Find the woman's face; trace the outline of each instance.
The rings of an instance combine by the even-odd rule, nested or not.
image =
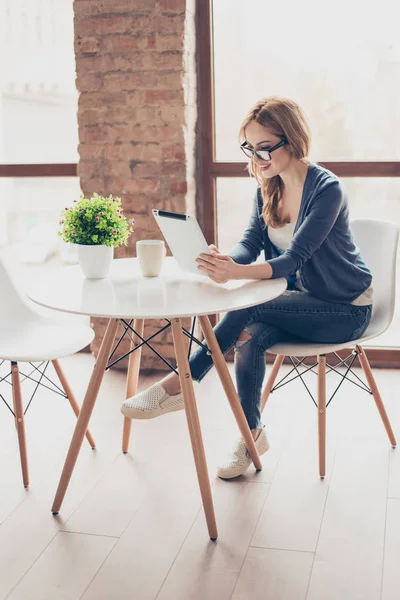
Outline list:
[[[269,178],[280,174],[288,168],[292,160],[292,156],[287,150],[287,146],[283,146],[271,152],[271,161],[262,161],[257,156],[253,156],[253,163],[259,167],[261,174],[264,178]],[[250,147],[256,150],[271,148],[280,142],[282,138],[278,137],[263,126],[253,120],[245,127],[245,140]]]

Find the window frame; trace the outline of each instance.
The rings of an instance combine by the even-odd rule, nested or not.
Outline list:
[[[213,0],[197,0],[197,38],[198,60],[198,93],[199,141],[198,146],[200,158],[197,182],[199,190],[196,207],[198,218],[208,243],[216,243],[217,237],[217,213],[216,180],[221,177],[236,178],[249,176],[245,162],[233,162],[216,161],[215,142],[215,115],[213,31],[212,14],[212,8]],[[400,177],[400,161],[353,161],[331,162],[322,161],[317,163],[335,173],[339,177]],[[400,368],[400,348],[372,348],[367,351],[372,366]]]

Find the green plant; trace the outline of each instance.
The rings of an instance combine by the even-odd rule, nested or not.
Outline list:
[[[66,208],[62,211],[60,223],[62,229],[57,233],[66,242],[85,245],[103,245],[115,247],[126,245],[129,237],[133,231],[134,219],[127,219],[121,207],[121,198],[111,196],[104,197],[94,193],[91,198],[85,198],[83,193],[79,201],[75,200],[72,207]]]

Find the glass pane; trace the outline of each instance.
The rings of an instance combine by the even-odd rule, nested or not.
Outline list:
[[[73,2],[66,0],[40,0],[35,2],[4,0],[0,10],[0,17],[5,35],[0,37],[0,47],[3,59],[0,81],[0,163],[44,163],[77,162],[77,93],[75,87],[75,70],[73,20]]]
[[[308,116],[313,132],[312,158],[319,161],[362,160],[400,160],[400,120],[399,115],[400,95],[400,38],[398,34],[398,4],[396,0],[381,0],[379,7],[371,0],[337,0],[325,16],[321,12],[321,2],[317,0],[277,2],[230,0],[215,0],[213,4],[216,120],[216,148],[217,160],[243,161],[243,156],[238,147],[237,132],[242,119],[257,100],[270,95],[286,96],[298,102]]]
[[[63,178],[26,178],[0,179],[0,246],[13,246],[19,253],[22,261],[29,266],[47,264],[76,263],[76,250],[73,244],[65,244],[57,234],[59,227],[60,215],[63,208],[71,205],[74,199],[78,199],[81,192],[78,178],[73,177]]]
[[[249,219],[256,186],[254,179],[248,178],[218,178],[217,183],[217,242],[219,249],[223,252],[229,252],[241,238]],[[352,219],[359,218],[373,218],[389,220],[397,223],[400,227],[400,179],[388,178],[346,178],[342,180],[347,188],[350,205],[350,214]],[[386,333],[372,341],[370,345],[376,347],[398,347],[400,338],[400,248],[397,263],[397,300],[395,314],[392,324]],[[263,261],[263,255],[260,255],[259,261]]]

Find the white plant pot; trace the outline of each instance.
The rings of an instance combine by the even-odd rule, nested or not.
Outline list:
[[[85,245],[77,244],[78,256],[80,265],[84,274],[87,279],[103,279],[108,276],[113,258],[113,252],[115,248],[103,245]]]

